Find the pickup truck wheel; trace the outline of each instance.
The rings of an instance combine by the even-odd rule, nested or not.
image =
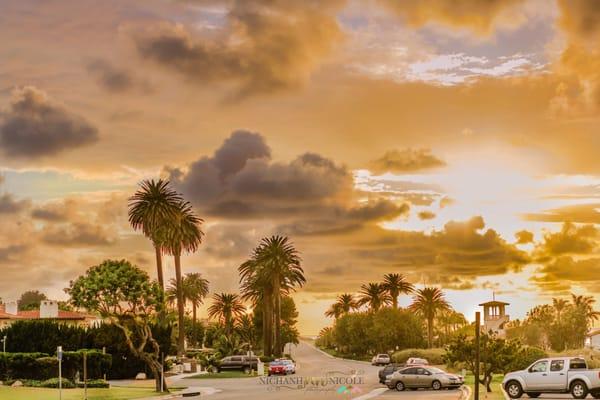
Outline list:
[[[432,389],[435,390],[440,390],[442,387],[442,385],[440,381],[435,380],[435,381],[432,382]]]
[[[578,399],[584,399],[586,398],[589,391],[586,384],[582,381],[576,380],[578,381],[574,381],[571,385],[571,389],[570,391],[573,398]]]
[[[396,390],[399,391],[403,391],[405,390],[405,386],[403,382],[399,381],[398,381],[395,386]]]
[[[533,398],[538,398],[541,394],[542,393],[534,392],[528,392],[526,393],[528,397]]]
[[[522,397],[523,391],[521,386],[519,382],[515,381],[509,381],[506,385],[506,391],[510,398],[515,399]]]

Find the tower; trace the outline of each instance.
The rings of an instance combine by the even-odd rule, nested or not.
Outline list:
[[[495,300],[479,304],[484,309],[483,314],[483,326],[482,328],[485,333],[491,332],[502,338],[505,336],[504,326],[510,319],[509,315],[506,314],[506,307],[510,304]]]

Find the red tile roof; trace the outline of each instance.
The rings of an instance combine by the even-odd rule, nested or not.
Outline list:
[[[58,310],[58,317],[53,317],[50,319],[69,320],[81,320],[85,319],[89,315],[77,312],[67,311]],[[18,316],[27,319],[40,319],[40,310],[32,310],[30,311],[18,311]]]
[[[0,319],[23,319],[23,317],[16,315],[10,314],[0,311]]]

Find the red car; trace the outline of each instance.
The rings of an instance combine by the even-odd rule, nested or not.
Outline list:
[[[290,360],[275,360],[269,364],[268,376],[281,374],[282,375],[295,374],[295,367],[294,363]]]

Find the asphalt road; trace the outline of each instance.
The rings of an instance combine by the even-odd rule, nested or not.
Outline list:
[[[280,381],[276,379],[269,380],[265,377],[232,379],[186,379],[182,382],[187,386],[198,388],[202,390],[203,394],[202,398],[208,398],[216,400],[291,399],[342,399],[365,400],[376,398],[387,399],[459,400],[462,392],[458,390],[448,390],[436,391],[424,390],[400,392],[390,390],[378,383],[377,373],[379,368],[364,362],[337,359],[324,353],[307,343],[302,342],[292,350],[292,355],[297,364],[297,374],[286,377]],[[284,379],[293,377],[294,381]]]

